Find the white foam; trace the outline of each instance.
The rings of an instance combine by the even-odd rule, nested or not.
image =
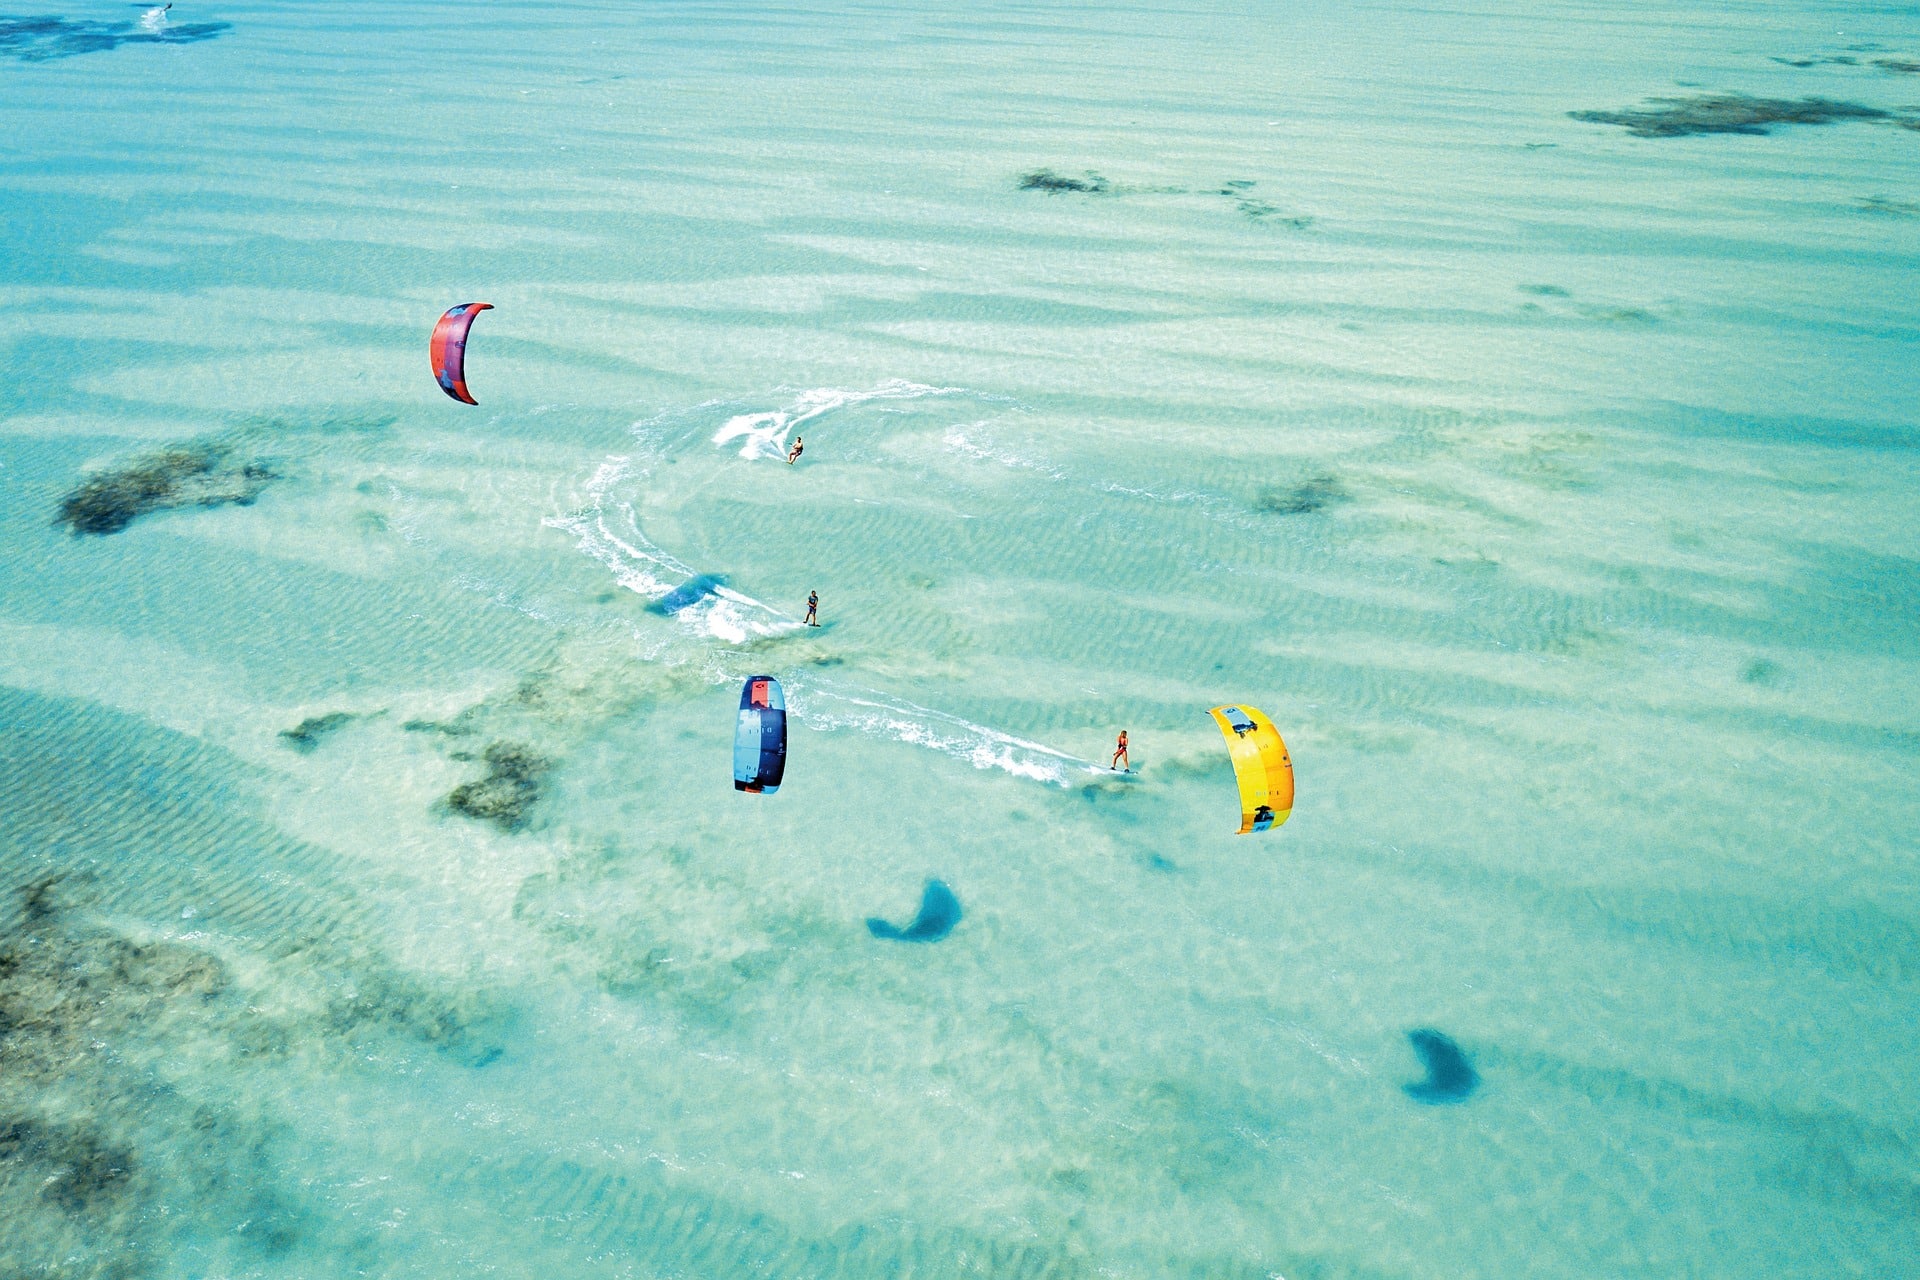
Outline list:
[[[788,432],[835,409],[876,400],[907,400],[933,396],[964,394],[963,389],[934,387],[901,379],[890,379],[864,391],[838,388],[819,388],[803,391],[785,408],[734,415],[712,437],[713,443],[724,446],[740,439],[739,456],[750,460],[767,457],[785,459]]]
[[[995,462],[1008,468],[1034,471],[1056,480],[1066,479],[1066,473],[1048,463],[1027,458],[1011,451],[997,446],[992,440],[978,434],[986,424],[981,421],[963,426],[956,426],[948,430],[943,438],[949,448],[975,459]]]
[[[641,531],[632,503],[616,502],[611,522],[607,509],[612,489],[635,473],[630,457],[614,456],[603,461],[585,486],[586,503],[572,512],[544,518],[543,525],[574,534],[578,548],[610,569],[619,585],[651,600],[660,599],[697,574],[693,568],[649,541]],[[797,629],[800,622],[744,593],[722,586],[705,598],[674,613],[684,630],[735,645]]]
[[[1065,787],[1072,785],[1073,774],[1099,772],[1094,763],[1053,748],[945,713],[867,690],[815,684],[803,676],[790,676],[786,683],[789,714],[813,728],[827,731],[848,729],[940,751],[977,769],[997,769],[1015,776]]]
[[[142,14],[139,21],[142,30],[151,33],[159,32],[167,28],[168,24],[167,9],[171,6],[157,6],[146,10]]]
[[[586,485],[585,503],[571,512],[545,517],[541,524],[573,534],[580,549],[610,569],[619,585],[653,601],[672,591],[671,577],[689,578],[694,571],[647,540],[640,532],[631,504],[617,503],[624,527],[618,532],[608,524],[605,507],[610,491],[632,472],[631,459],[622,455],[605,458]]]

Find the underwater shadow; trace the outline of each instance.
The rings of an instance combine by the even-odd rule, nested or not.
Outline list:
[[[871,934],[877,938],[909,942],[932,942],[944,939],[962,919],[962,910],[957,898],[943,882],[936,879],[927,881],[920,907],[913,921],[903,928],[879,918],[869,918],[866,923]]]
[[[1408,1039],[1427,1072],[1425,1079],[1402,1086],[1404,1091],[1415,1100],[1430,1105],[1441,1105],[1464,1101],[1478,1088],[1479,1078],[1462,1050],[1449,1036],[1431,1029],[1416,1029],[1408,1033]]]
[[[38,62],[112,50],[124,44],[187,44],[213,39],[232,28],[227,22],[206,22],[175,25],[77,20],[51,15],[22,17],[0,17],[0,56],[9,56],[23,62]]]

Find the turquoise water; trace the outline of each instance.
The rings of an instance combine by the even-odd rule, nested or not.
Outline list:
[[[0,891],[0,1272],[10,1276],[631,1276],[1810,1277],[1911,1274],[1920,1246],[1919,714],[1920,174],[1920,23],[1910,10],[1850,4],[1246,7],[177,4],[169,24],[230,23],[188,42],[105,2],[0,45]],[[1885,118],[1649,139],[1566,115],[1721,92],[1859,103]],[[1300,803],[1284,830],[1242,839],[1212,705],[1245,701],[1271,714],[1292,747]],[[189,444],[211,460],[204,497],[100,535],[55,524],[81,482]],[[787,782],[776,797],[737,796],[728,772],[740,677],[777,673],[793,711]],[[466,408],[440,395],[426,367],[433,318],[477,299]],[[1480,1084],[1454,1105],[1422,1105],[1412,1030],[1456,1041]],[[965,918],[935,944],[878,941],[865,918],[907,920],[931,877],[953,887]],[[647,606],[698,573],[727,588],[677,616]],[[1117,729],[1131,731],[1135,776],[1104,768]],[[1094,190],[1022,189],[1042,169]]]

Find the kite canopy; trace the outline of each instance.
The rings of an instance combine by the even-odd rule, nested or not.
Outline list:
[[[1286,746],[1271,720],[1255,708],[1240,706],[1222,706],[1210,711],[1225,736],[1236,775],[1243,819],[1237,834],[1268,830],[1286,823],[1294,801],[1294,777]]]
[[[779,681],[772,676],[751,676],[743,683],[734,748],[734,786],[739,791],[770,794],[777,791],[783,777],[787,738],[784,699]]]
[[[479,312],[493,307],[491,303],[475,302],[456,305],[446,311],[436,325],[430,344],[430,358],[436,380],[445,393],[458,401],[471,405],[477,404],[468,391],[464,377],[464,354],[469,328]]]

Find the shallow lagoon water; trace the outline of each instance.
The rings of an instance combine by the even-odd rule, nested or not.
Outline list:
[[[0,957],[0,1271],[56,1275],[1041,1275],[1366,1277],[1897,1274],[1920,1249],[1916,723],[1920,537],[1914,533],[1920,158],[1912,16],[1848,5],[1477,9],[997,6],[986,9],[373,5],[175,7],[206,39],[124,43],[4,66],[0,435],[0,858],[8,933]],[[55,524],[86,477],[188,445],[273,475],[245,504],[156,508],[99,537]],[[1262,707],[1288,735],[1301,790],[1283,831],[1236,839],[1231,781],[1207,706]],[[1650,139],[1568,115],[1716,94],[1849,102],[1888,116]],[[728,768],[738,678],[777,673],[794,729],[780,794],[737,797]],[[468,354],[473,409],[443,398],[425,368],[434,316],[485,299]],[[866,920],[909,921],[933,879],[966,905],[949,935],[912,947],[871,936]],[[1440,1107],[1417,1096],[1430,1044],[1452,1044],[1478,1086]],[[101,4],[65,20],[141,27],[139,11]],[[1101,768],[1125,726],[1138,773]],[[827,626],[798,627],[811,588]]]

